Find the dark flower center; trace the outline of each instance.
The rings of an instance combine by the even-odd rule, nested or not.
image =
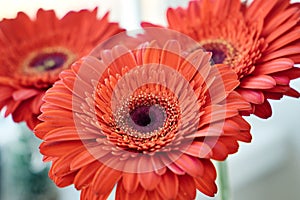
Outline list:
[[[165,112],[163,108],[156,104],[154,105],[150,105],[152,106],[146,105],[140,106],[131,111],[130,114],[131,119],[129,123],[132,127],[134,129],[142,133],[145,133],[157,130],[163,127],[166,117]]]
[[[122,104],[118,106],[116,111],[114,113],[114,119],[117,126],[118,127],[117,132],[122,132],[122,135],[143,139],[155,137],[163,137],[177,128],[178,121],[179,117],[179,113],[177,99],[172,96],[168,93],[159,95],[146,93],[142,91],[137,93],[133,96],[131,96],[127,99],[121,100]]]
[[[212,58],[215,64],[219,64],[223,63],[226,58],[226,53],[223,53],[225,52],[220,49],[216,48],[214,49],[205,49],[208,51],[212,52]]]
[[[144,127],[150,124],[151,122],[151,118],[149,114],[149,111],[150,107],[148,106],[144,106],[137,108],[130,113],[131,118],[135,124],[140,125],[138,126],[142,126]]]
[[[207,51],[212,53],[212,59],[214,64],[232,64],[231,61],[235,55],[235,49],[228,41],[220,39],[215,39],[217,40],[205,40],[200,42],[200,45]]]
[[[35,57],[32,60],[29,64],[29,67],[33,68],[38,71],[48,71],[53,70],[59,68],[63,66],[67,60],[67,55],[63,54],[65,53],[54,52],[52,53],[45,53],[39,54]]]

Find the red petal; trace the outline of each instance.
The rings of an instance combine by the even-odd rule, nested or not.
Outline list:
[[[147,195],[146,195],[145,199],[148,199],[151,200],[149,199],[154,200],[159,200],[163,199],[159,194],[157,190],[152,190],[154,191],[147,191]]]
[[[10,114],[14,113],[15,111],[21,103],[21,101],[9,101],[6,106],[7,106],[6,109],[4,116],[6,117]]]
[[[289,86],[285,85],[277,85],[273,88],[264,90],[264,92],[268,92],[279,93],[283,93],[287,92],[290,88]]]
[[[170,163],[172,164],[168,164],[168,169],[169,169],[174,173],[180,175],[186,174],[185,173],[185,171],[177,166],[175,163]]]
[[[181,59],[180,55],[179,57],[180,48],[179,43],[176,41],[168,41],[163,48],[163,49],[160,62],[162,64],[165,66],[173,67],[173,68],[177,69],[180,63]]]
[[[180,23],[181,25],[181,19],[177,12],[176,13],[176,9],[170,8],[167,11],[167,16],[168,22],[170,27],[177,27]]]
[[[203,177],[195,178],[195,181],[197,189],[201,191],[203,193],[209,196],[213,197],[217,191],[217,187],[215,183],[215,181],[217,174],[214,166],[210,160],[205,160],[205,159],[203,160],[204,168],[205,172]]]
[[[265,62],[275,59],[287,56],[290,56],[294,54],[299,54],[300,50],[300,47],[295,45],[293,46],[288,46],[281,48],[277,49],[277,50],[270,53],[262,57],[261,61],[259,62]]]
[[[69,152],[63,156],[58,158],[57,160],[53,161],[53,164],[51,168],[51,173],[52,171],[55,175],[56,176],[62,176],[76,170],[71,170],[70,168],[70,164],[74,157],[76,155],[80,152],[82,152],[84,148],[81,146]]]
[[[199,190],[206,195],[212,197],[214,197],[217,192],[217,187],[214,181],[214,180],[209,179],[205,177],[200,177],[196,179],[195,180],[196,186],[198,190]]]
[[[100,168],[101,164],[100,162],[96,161],[92,163],[89,163],[91,164],[84,166],[86,167],[81,168],[75,177],[74,182],[75,187],[79,190],[88,185],[92,182],[93,176],[94,178],[96,171],[97,173],[98,168]]]
[[[162,179],[159,185],[157,190],[161,196],[165,199],[176,199],[178,192],[179,186],[179,182],[177,177],[178,176],[173,173],[169,171],[167,171],[162,177]]]
[[[283,96],[283,95],[284,94],[280,93],[266,92],[264,91],[265,98],[268,99],[280,100]]]
[[[269,74],[282,71],[289,69],[293,67],[294,63],[291,59],[283,58],[279,58],[274,60],[273,60],[263,64],[256,66],[256,67],[253,73],[255,75],[265,74]]]
[[[63,141],[80,140],[92,139],[96,138],[96,135],[92,134],[82,134],[79,136],[75,127],[59,127],[61,128],[56,128],[55,131],[51,131],[42,138],[46,141],[52,142],[57,141]]]
[[[21,103],[15,110],[12,114],[13,119],[16,123],[17,122],[25,121],[29,123],[29,121],[34,121],[33,116],[36,117],[32,112],[31,108],[30,107],[31,101],[29,100],[24,100],[26,101],[22,101]]]
[[[227,118],[232,117],[238,114],[238,110],[236,108],[234,109],[225,109],[227,108],[223,105],[211,105],[213,106],[208,106],[204,108],[204,113],[202,117],[201,116],[200,121],[201,119],[199,127],[201,127],[207,124],[211,124],[220,120],[223,120]]]
[[[277,85],[289,85],[290,81],[290,79],[288,77],[284,76],[272,76],[272,78],[276,81]]]
[[[39,93],[37,90],[33,89],[22,89],[18,90],[12,93],[14,94],[12,95],[15,101],[28,99],[29,98],[34,96]]]
[[[251,142],[252,138],[252,136],[250,132],[250,130],[246,131],[241,131],[239,135],[235,137],[237,138],[236,139],[243,142],[247,142],[247,143]]]
[[[72,96],[69,94],[57,92],[48,92],[46,96],[44,97],[44,101],[49,102],[54,105],[70,110],[72,110]]]
[[[269,34],[279,26],[284,23],[287,19],[292,17],[295,13],[297,13],[299,9],[295,7],[293,8],[285,9],[283,12],[279,13],[273,13],[276,15],[273,17],[269,19],[271,19],[268,24],[268,25],[264,27],[263,34],[263,35],[267,35]]]
[[[103,195],[99,195],[95,193],[93,192],[95,191],[93,191],[91,186],[89,186],[83,189],[82,190],[81,194],[80,195],[80,199],[83,200],[106,200],[108,198],[109,194],[110,193]]]
[[[89,153],[89,151],[85,150],[83,152],[79,153],[76,155],[74,155],[74,159],[72,161],[70,166],[71,170],[74,170],[79,169],[95,161],[98,161],[94,156]]]
[[[232,154],[237,152],[239,147],[239,145],[236,138],[234,137],[220,137],[219,140],[221,142],[225,145],[229,154]]]
[[[30,38],[30,34],[34,33],[34,27],[32,27],[32,23],[30,19],[26,14],[22,12],[18,12],[17,17],[14,19],[4,19],[0,22],[2,23],[1,29],[2,31],[1,32],[5,35],[7,42],[14,43],[18,43],[23,42],[25,38]],[[22,32],[18,31],[18,27],[19,28],[23,31]]]
[[[285,94],[284,92],[285,95],[293,97],[298,98],[300,97],[300,93],[294,89],[292,88],[290,88]]]
[[[254,114],[259,117],[265,119],[269,118],[270,116],[271,118],[272,112],[271,106],[268,101],[266,101],[262,104],[256,105],[255,106]]]
[[[138,174],[132,173],[123,173],[122,183],[124,188],[125,189],[127,193],[132,193],[136,191],[139,185],[139,181]]]
[[[138,167],[138,172],[141,173],[146,172],[150,172],[154,171],[154,166],[153,168],[152,162],[150,156],[145,155],[144,157],[144,155],[139,158]]]
[[[102,165],[98,170],[93,179],[92,186],[93,184],[93,190],[96,194],[103,195],[110,193],[114,186],[118,181],[121,178],[122,172],[111,168],[106,166],[107,165]]]
[[[233,110],[237,109],[239,111],[246,111],[251,110],[251,104],[244,99],[238,92],[234,91],[232,91],[222,103],[226,105],[226,109],[229,110]],[[229,118],[228,113],[226,117]]]
[[[206,137],[205,142],[211,146],[213,152],[212,157],[213,159],[218,160],[224,160],[226,159],[228,155],[228,151],[226,146],[223,143],[219,141],[219,138],[207,138]]]
[[[194,141],[185,151],[184,149],[184,153],[185,153],[192,156],[199,158],[207,158],[211,156],[212,152],[211,148],[205,143],[203,142],[198,141]]]
[[[61,177],[55,177],[57,176],[51,177],[50,177],[55,183],[58,187],[65,187],[72,184],[74,180],[75,174],[76,176],[77,171],[72,173],[71,173]]]
[[[287,46],[292,43],[300,39],[300,30],[298,26],[297,28],[291,31],[288,31],[287,33],[273,41],[266,51],[274,49],[275,50],[282,48],[285,46]]]
[[[56,29],[58,24],[58,19],[55,14],[54,10],[48,10],[46,11],[42,9],[39,9],[37,13],[36,19],[36,23],[37,31],[40,33],[44,33],[48,31],[52,30],[52,31]],[[52,22],[50,23],[44,23],[46,22]]]
[[[143,55],[143,63],[146,64],[150,64],[155,63],[159,64],[161,57],[160,52],[162,51],[158,49],[156,50],[152,48],[146,48]]]
[[[259,75],[257,76],[249,76],[242,79],[241,82],[240,86],[241,88],[254,89],[268,89],[273,88],[276,84],[275,80],[271,77],[267,75]]]
[[[204,165],[205,173],[204,172],[204,177],[207,177],[211,179],[211,180],[215,180],[217,177],[217,173],[215,168],[211,160],[205,159],[202,160],[202,161]]]
[[[59,157],[65,155],[67,151],[68,152],[71,151],[75,148],[82,146],[82,142],[80,141],[67,141],[63,142],[43,142],[40,146],[40,152],[44,155],[51,156],[55,156]]]
[[[274,0],[274,1],[269,2],[263,1],[254,1],[252,2],[247,10],[246,17],[250,22],[254,21],[258,19],[264,19],[267,15],[273,8],[276,4],[278,2]]]
[[[195,199],[196,195],[196,187],[194,179],[190,176],[186,175],[182,176],[180,176],[178,177],[179,181],[179,186],[178,199],[183,200],[191,200]]]
[[[255,90],[247,89],[243,89],[241,88],[236,90],[245,100],[251,103],[258,104],[260,104],[264,102],[264,96],[263,92]]]
[[[146,192],[140,185],[135,192],[131,193],[129,193],[126,191],[121,183],[118,183],[116,193],[116,198],[114,199],[119,200],[127,200],[144,199],[148,199],[145,197],[146,193]]]
[[[1,85],[0,90],[1,95],[0,96],[0,101],[3,101],[7,99],[12,97],[13,90],[14,91],[15,91],[14,89],[10,87],[6,87]]]
[[[162,175],[166,172],[167,168],[163,163],[161,159],[158,156],[154,157],[152,156],[151,158],[152,164],[156,173],[159,175]]]
[[[150,27],[155,27],[164,28],[161,26],[157,25],[147,22],[141,22],[141,27],[145,28]]]
[[[286,37],[286,34],[284,33],[288,33],[290,32],[289,30],[296,26],[299,20],[297,19],[293,19],[295,20],[290,20],[283,24],[279,27],[277,28],[268,35],[266,37],[266,42],[270,43],[274,41],[276,41],[276,39],[281,40],[281,38],[278,38],[282,35],[285,34],[285,35],[281,37]],[[271,51],[277,48],[275,48],[276,47],[278,48],[277,45],[272,46],[274,47],[273,49],[271,48],[269,48],[267,49]]]
[[[38,94],[31,99],[28,100],[32,101],[30,103],[30,109],[31,109],[33,114],[35,114],[40,115],[41,111],[40,110],[41,107],[44,102],[43,100],[42,100],[45,93],[44,90],[42,93],[41,90]]]
[[[291,80],[295,79],[300,78],[300,68],[296,67],[292,67],[294,68],[290,69],[280,72],[272,74],[272,75],[277,76],[285,76],[289,77],[290,81]],[[300,48],[299,51],[300,53]]]
[[[199,159],[185,154],[182,154],[175,162],[177,166],[178,166],[192,176],[196,177],[204,175],[203,174],[203,165]]]
[[[161,176],[158,175],[154,172],[149,172],[147,173],[139,173],[138,175],[141,186],[146,190],[154,190],[160,182],[161,180]]]

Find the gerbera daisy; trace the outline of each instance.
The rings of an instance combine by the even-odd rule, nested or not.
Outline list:
[[[299,93],[289,86],[290,81],[300,76],[300,70],[293,65],[300,63],[300,36],[299,32],[300,28],[299,18],[300,14],[300,8],[298,4],[290,4],[289,0],[274,0],[270,1],[262,0],[254,0],[249,6],[239,0],[196,0],[190,2],[186,9],[180,7],[175,9],[169,8],[167,12],[168,28],[176,30],[188,35],[197,41],[205,49],[213,53],[213,62],[227,64],[236,72],[241,83],[237,90],[246,100],[252,104],[252,113],[262,118],[268,118],[273,114],[268,99],[279,99],[285,95],[296,97],[300,97]],[[157,26],[149,23],[143,23],[143,27]]]
[[[116,46],[110,50],[98,52],[102,59],[90,55],[73,64],[71,69],[63,71],[60,75],[60,79],[47,92],[41,109],[42,113],[39,118],[42,122],[36,126],[34,131],[37,137],[43,140],[39,150],[45,157],[45,161],[53,161],[49,174],[51,178],[58,186],[63,187],[73,183],[78,190],[82,190],[80,199],[106,199],[116,184],[116,199],[195,199],[196,190],[213,197],[217,190],[215,183],[216,171],[210,159],[223,160],[229,155],[236,152],[238,148],[238,141],[250,142],[249,124],[240,116],[238,112],[250,109],[250,104],[243,99],[237,92],[233,91],[239,83],[235,73],[225,65],[211,66],[210,62],[211,54],[198,49],[193,52],[184,52],[177,41],[172,40],[165,43],[163,47],[159,46],[155,41],[143,44],[135,49],[129,49],[122,45]]]
[[[0,23],[0,62],[1,66],[0,73],[0,109],[6,107],[5,117],[12,113],[13,120],[17,122],[26,121],[28,126],[32,129],[38,122],[37,117],[40,113],[40,107],[42,103],[42,97],[47,89],[58,79],[58,74],[64,69],[68,68],[78,58],[89,53],[95,45],[113,35],[122,31],[117,24],[108,22],[108,13],[100,19],[97,18],[97,8],[92,11],[84,10],[77,12],[69,12],[61,19],[57,18],[53,10],[46,11],[41,9],[36,13],[36,19],[30,19],[24,12],[19,12],[16,18],[12,19],[3,19]]]

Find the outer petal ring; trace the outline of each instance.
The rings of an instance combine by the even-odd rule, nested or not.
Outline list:
[[[212,107],[210,113],[218,112],[216,115],[212,114],[207,122],[208,126],[204,134],[217,136],[215,140],[208,142],[217,144],[217,137],[222,134],[222,129],[226,115],[226,92],[222,78],[217,68],[213,66],[209,76],[207,70],[200,68],[202,62],[209,64],[210,54],[203,55],[203,50],[200,49],[190,56],[186,57],[183,49],[187,50],[191,47],[195,47],[198,43],[187,36],[174,31],[156,28],[149,28],[148,32],[156,43],[147,45],[136,46],[132,45],[131,49],[122,46],[124,38],[129,38],[125,32],[113,37],[96,48],[89,56],[85,57],[78,68],[74,67],[77,75],[72,86],[73,94],[72,98],[73,102],[72,106],[74,111],[80,110],[84,107],[95,108],[89,112],[81,114],[77,112],[73,112],[74,122],[80,138],[91,155],[102,163],[111,168],[130,173],[140,173],[156,171],[165,167],[177,160],[190,146],[194,139],[199,134],[199,130],[201,116],[200,109],[201,105],[197,102],[199,94],[193,88],[198,88],[190,84],[190,79],[195,76],[199,76],[207,87],[210,102],[220,102],[220,107],[224,106],[224,111]],[[99,137],[97,141],[99,143],[104,144],[100,151],[91,144],[86,135],[92,130],[86,125],[91,123],[101,131],[97,134],[104,136],[105,132],[97,122],[98,121],[96,101],[93,100],[97,94],[97,87],[100,82],[106,81],[110,86],[111,97],[103,97],[110,100],[110,108],[104,109],[111,109],[113,114],[117,110],[120,99],[120,94],[127,94],[126,99],[139,88],[147,84],[156,84],[165,87],[175,94],[178,100],[180,105],[184,104],[181,90],[176,91],[176,87],[159,76],[153,77],[149,77],[136,82],[128,91],[122,91],[122,85],[131,81],[131,78],[140,74],[148,68],[166,74],[171,74],[175,77],[179,77],[182,81],[182,88],[186,88],[186,92],[194,105],[190,110],[193,116],[192,124],[188,126],[189,135],[182,138],[177,138],[159,150],[154,152],[134,152],[123,150],[113,144],[107,137]],[[164,53],[166,57],[173,56],[185,63],[185,68],[179,69],[175,69],[177,66],[172,63],[165,63],[161,60],[148,62],[143,60],[141,63],[131,62],[129,57],[150,49],[158,51],[156,53]],[[139,160],[151,160],[157,164],[154,165],[142,165],[142,167],[132,168],[126,168],[125,163],[117,162],[111,157],[113,155],[117,156],[128,160],[125,162],[139,162]],[[178,132],[186,128],[185,124],[189,123],[191,116],[181,118],[180,124]],[[183,138],[184,145],[181,145],[182,150],[167,151],[176,145]],[[110,46],[110,40],[113,46],[118,45],[110,51],[103,50],[103,46]],[[219,82],[216,94],[215,87],[213,92],[210,86],[213,82]],[[201,156],[203,158],[208,158],[209,150],[203,149]],[[114,78],[109,78],[112,74],[119,74],[120,78],[116,81]],[[153,31],[160,33],[158,38],[153,38]],[[217,125],[210,127],[210,122],[218,121]],[[116,65],[120,68],[127,70],[117,72]],[[224,96],[224,101],[220,100],[220,96]],[[177,42],[172,41],[176,35]],[[200,51],[203,58],[198,57]],[[181,106],[181,113],[185,112]],[[81,101],[83,96],[85,97],[83,102]],[[123,68],[119,65],[123,63]],[[159,160],[164,160],[164,162],[159,162]],[[166,42],[164,46],[160,45]]]

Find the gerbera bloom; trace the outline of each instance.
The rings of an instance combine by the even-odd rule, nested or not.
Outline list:
[[[175,9],[169,8],[167,12],[168,28],[173,29],[188,35],[197,41],[205,49],[213,53],[213,62],[227,64],[236,72],[241,83],[237,90],[246,100],[252,104],[252,113],[262,118],[268,118],[273,114],[268,99],[279,99],[285,95],[296,97],[300,97],[299,93],[289,86],[290,81],[300,76],[300,69],[293,66],[300,63],[300,23],[299,25],[300,8],[298,4],[290,4],[289,0],[274,0],[270,1],[262,0],[254,0],[249,6],[239,0],[196,0],[190,2],[186,9],[180,7]],[[143,27],[157,26],[149,23],[143,23]]]
[[[35,127],[35,135],[44,141],[40,146],[40,151],[45,157],[45,161],[53,161],[49,174],[51,178],[58,186],[63,187],[73,183],[78,190],[82,190],[80,199],[106,199],[116,184],[116,199],[195,199],[196,190],[213,197],[217,190],[215,183],[216,171],[210,159],[223,160],[229,155],[236,152],[238,148],[238,141],[250,142],[249,124],[239,115],[240,111],[251,109],[250,104],[243,99],[237,92],[233,91],[239,83],[235,73],[225,65],[215,66],[210,65],[211,54],[199,49],[189,53],[181,51],[181,45],[175,40],[167,42],[163,47],[158,46],[156,42],[146,43],[133,50],[121,45],[98,53],[102,59],[90,55],[73,64],[71,69],[63,71],[60,75],[60,79],[44,96],[45,103],[41,106],[42,113],[39,118],[42,122]]]
[[[0,62],[1,66],[0,73],[0,109],[6,106],[5,116],[11,114],[15,122],[26,121],[28,126],[32,129],[40,121],[36,119],[40,112],[40,107],[42,103],[42,97],[47,89],[58,79],[58,74],[64,69],[68,68],[76,60],[80,57],[89,53],[95,45],[113,35],[122,31],[119,27],[117,23],[108,23],[108,13],[100,19],[97,18],[97,8],[92,11],[84,10],[77,12],[70,12],[61,19],[57,18],[53,10],[46,11],[41,9],[37,11],[36,19],[32,20],[23,12],[19,12],[15,19],[3,19],[0,23]]]

